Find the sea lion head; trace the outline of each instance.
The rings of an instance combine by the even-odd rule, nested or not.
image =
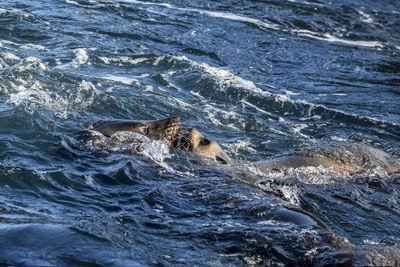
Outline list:
[[[144,135],[151,140],[160,140],[166,143],[168,147],[181,149],[202,157],[210,158],[225,164],[229,163],[231,160],[229,157],[216,142],[205,137],[194,128],[186,128],[182,127],[180,117],[176,116],[159,120],[149,121],[135,121],[127,120],[105,121],[100,122],[92,126],[91,130],[99,132],[108,137],[110,137],[117,132],[125,131],[134,132]]]
[[[194,128],[183,129],[183,132],[178,140],[177,146],[178,148],[192,153],[199,156],[213,159],[224,164],[227,164],[232,161],[229,157],[216,142],[205,137],[199,132]]]

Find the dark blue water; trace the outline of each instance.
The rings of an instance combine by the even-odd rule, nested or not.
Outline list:
[[[249,163],[319,142],[341,141],[363,142],[400,156],[400,1],[175,1],[161,2],[104,0],[100,1],[6,1],[0,4],[0,264],[24,266],[108,266],[189,265],[202,266],[262,265],[280,266],[342,263],[386,265],[400,264],[400,184],[398,176],[376,169],[355,177],[347,173],[339,174],[324,168],[308,168],[269,176],[258,173]],[[224,168],[192,161],[191,155],[170,149],[158,142],[147,142],[128,148],[108,148],[98,145],[83,147],[78,144],[76,133],[98,120],[117,119],[159,119],[178,114],[183,122],[219,142],[239,166]],[[272,219],[271,214],[281,207],[293,207],[313,213],[333,231],[329,234],[291,223]]]

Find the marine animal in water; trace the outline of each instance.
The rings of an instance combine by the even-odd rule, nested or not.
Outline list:
[[[331,168],[337,172],[341,172],[346,171],[351,172],[355,172],[366,169],[381,168],[389,172],[394,172],[400,169],[400,159],[380,149],[362,143],[338,142],[337,143],[333,143],[318,145],[293,152],[269,159],[260,161],[255,163],[256,167],[260,170],[265,173],[276,171],[280,171],[286,168],[294,168],[310,166],[316,167],[321,166],[327,168]]]
[[[151,140],[162,140],[171,148],[176,148],[193,153],[198,156],[213,159],[221,163],[228,164],[231,160],[229,157],[218,144],[214,141],[205,137],[193,127],[182,127],[180,117],[175,116],[159,120],[146,121],[120,120],[102,121],[93,125],[90,130],[98,132],[108,137],[109,137],[118,132],[126,131],[138,133],[146,136]]]
[[[380,167],[390,172],[400,170],[400,159],[389,154],[379,149],[365,144],[342,142],[314,146],[254,163],[257,168],[265,173],[282,170],[286,168],[295,168],[309,166],[331,168],[338,172],[346,171],[355,172],[360,170]],[[171,148],[177,148],[194,154],[201,157],[210,158],[223,163],[233,163],[229,157],[216,142],[207,138],[194,128],[182,126],[180,117],[172,117],[164,119],[149,121],[120,120],[104,121],[94,124],[90,130],[100,133],[109,138],[118,132],[128,131],[141,134],[152,140],[162,140]],[[327,259],[336,258],[345,260],[338,262],[350,263],[361,253],[346,238],[342,238],[331,231],[325,223],[309,212],[297,207],[282,205],[268,212],[266,219],[292,224],[303,229],[311,229],[320,231],[322,244],[329,244],[323,248],[325,252],[314,258],[307,254],[305,258],[312,265],[319,265]]]
[[[294,168],[311,166],[316,167],[321,166],[327,168],[331,168],[335,171],[340,172],[346,171],[351,172],[356,172],[365,169],[382,168],[389,172],[394,172],[400,169],[400,159],[380,149],[365,144],[345,142],[337,142],[310,147],[254,163],[259,170],[265,173],[282,170],[286,168]],[[109,137],[118,132],[127,131],[138,133],[146,136],[151,140],[162,140],[171,148],[177,148],[194,154],[201,157],[210,158],[222,163],[232,163],[232,161],[225,151],[220,147],[218,143],[204,136],[194,128],[182,126],[180,117],[176,116],[158,120],[145,121],[125,120],[118,120],[102,121],[95,124],[90,129]]]

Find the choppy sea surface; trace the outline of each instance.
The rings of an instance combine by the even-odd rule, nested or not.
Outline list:
[[[341,0],[195,1],[76,0],[54,1],[2,0],[0,7],[0,265],[33,266],[212,266],[269,265],[275,266],[347,264],[360,265],[400,265],[400,176],[377,168],[358,175],[311,167],[272,174],[259,173],[250,163],[303,147],[324,142],[343,141],[366,143],[400,156],[400,1]],[[236,163],[227,167],[196,161],[187,153],[168,148],[164,143],[137,138],[128,146],[107,148],[100,145],[82,146],[77,142],[77,133],[99,120],[120,119],[152,120],[179,115],[184,124],[192,126],[219,143]],[[330,233],[288,221],[274,219],[273,212],[288,207],[311,213],[329,227]]]

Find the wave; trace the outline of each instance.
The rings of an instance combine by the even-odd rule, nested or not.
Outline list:
[[[292,100],[288,95],[276,94],[258,87],[252,82],[234,74],[226,69],[211,66],[204,62],[197,62],[190,59],[185,56],[181,56],[177,57],[171,57],[175,60],[188,63],[190,66],[200,70],[201,75],[206,75],[207,78],[210,78],[217,82],[218,86],[217,89],[228,94],[230,90],[239,90],[248,92],[250,94],[266,100],[270,100],[280,105],[280,110],[274,110],[281,114],[293,109],[301,112],[300,116],[311,117],[324,115],[326,117],[338,116],[341,118],[346,117],[350,120],[358,121],[370,124],[376,125],[378,124],[400,129],[400,125],[396,123],[368,116],[363,116],[358,114],[347,112],[332,108],[327,107],[323,105],[311,103],[304,100]],[[255,108],[262,113],[269,115],[272,115],[270,102],[259,102],[256,104],[251,102],[245,98],[239,100],[244,103]],[[287,110],[283,109],[287,104],[293,108]]]
[[[119,2],[125,2],[139,5],[152,6],[157,6],[169,9],[187,12],[192,12],[211,17],[226,19],[238,22],[243,22],[251,24],[258,27],[270,30],[278,31],[300,36],[319,40],[324,41],[331,43],[338,43],[357,47],[381,49],[385,47],[384,43],[377,41],[353,40],[344,39],[334,36],[329,33],[325,33],[315,32],[309,30],[305,30],[287,29],[280,25],[271,22],[263,21],[253,18],[235,14],[227,12],[223,12],[211,11],[201,9],[193,8],[185,8],[174,6],[170,4],[166,3],[153,3],[134,0],[119,0]],[[370,18],[371,17],[367,17],[368,21],[365,23],[371,23]],[[359,14],[365,17],[365,13],[361,13]]]

